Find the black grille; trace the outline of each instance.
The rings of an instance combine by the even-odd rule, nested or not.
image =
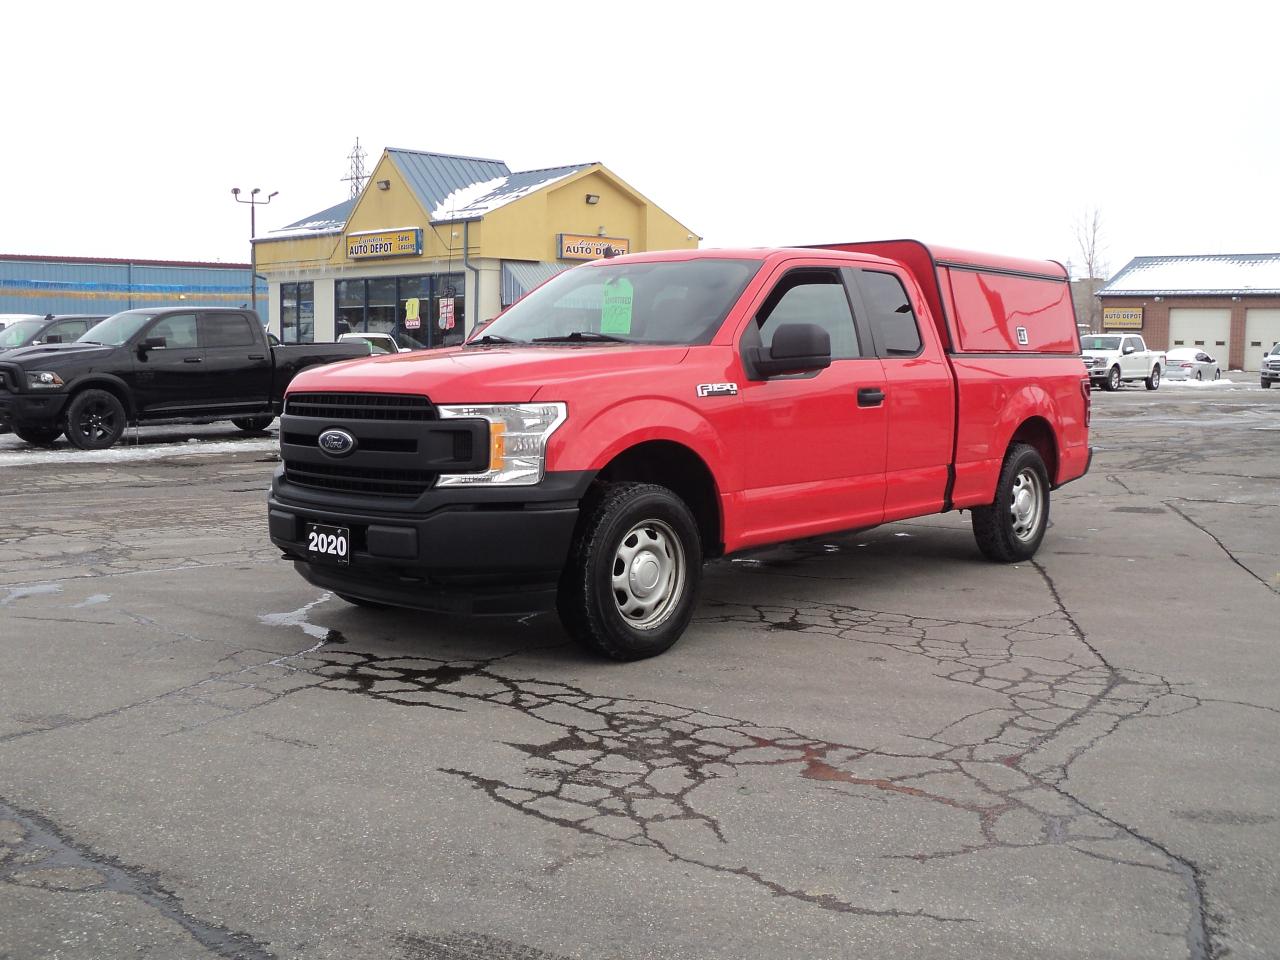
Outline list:
[[[415,396],[357,393],[297,393],[288,395],[285,412],[289,415],[337,420],[424,421],[437,419],[435,409],[426,397]]]
[[[353,466],[295,462],[285,460],[285,480],[296,485],[332,491],[354,491],[377,496],[416,497],[434,485],[437,474],[431,471],[404,469],[378,469]]]
[[[386,438],[364,437],[357,442],[359,450],[370,452],[389,452],[414,454],[418,452],[418,442],[416,438]],[[286,431],[281,433],[281,444],[318,448],[318,435],[306,434]],[[462,437],[469,441],[471,437]]]

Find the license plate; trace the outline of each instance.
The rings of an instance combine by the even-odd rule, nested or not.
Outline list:
[[[305,527],[306,544],[309,556],[313,561],[343,565],[349,564],[350,548],[350,533],[349,528],[311,523],[307,523]]]

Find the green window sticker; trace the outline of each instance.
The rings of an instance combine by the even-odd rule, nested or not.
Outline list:
[[[602,308],[600,332],[608,334],[630,335],[632,325],[633,289],[631,282],[624,277],[606,282],[603,289]]]

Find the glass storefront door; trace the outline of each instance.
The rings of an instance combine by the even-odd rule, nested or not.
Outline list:
[[[464,275],[460,273],[417,276],[387,277],[335,281],[335,338],[346,332],[380,332],[392,334],[401,346],[413,349],[460,344],[465,336],[465,316]]]

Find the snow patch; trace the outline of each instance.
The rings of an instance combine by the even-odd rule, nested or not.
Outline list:
[[[191,439],[184,443],[155,445],[129,445],[125,443],[104,450],[82,451],[69,445],[46,449],[0,449],[0,467],[38,464],[117,463],[157,460],[175,456],[208,455],[235,452],[274,452],[278,450],[278,441],[275,437],[253,440],[215,441],[208,442]]]

